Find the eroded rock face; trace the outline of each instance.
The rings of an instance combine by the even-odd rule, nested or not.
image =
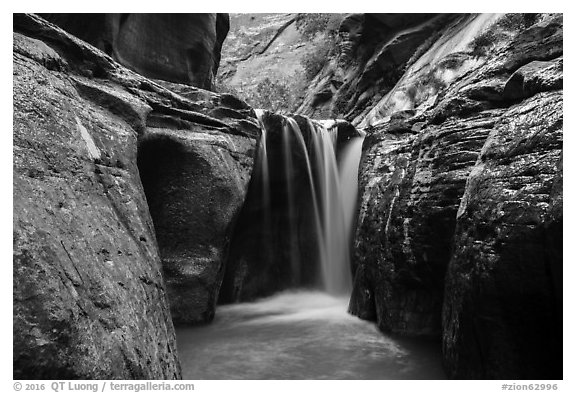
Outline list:
[[[465,192],[459,209],[453,254],[446,283],[443,319],[444,328],[443,345],[446,367],[452,377],[463,378],[527,378],[562,379],[562,334],[561,279],[562,272],[561,255],[561,235],[554,227],[562,224],[561,216],[551,212],[561,190],[553,189],[561,162],[562,140],[562,91],[539,94],[510,108],[495,125],[467,182]],[[559,236],[555,245],[549,243],[548,238]]]
[[[19,379],[98,379],[180,379],[180,368],[176,353],[176,345],[154,232],[136,164],[136,132],[132,118],[116,115],[100,104],[83,96],[74,76],[68,73],[71,59],[54,47],[30,36],[30,26],[49,31],[56,37],[64,34],[53,30],[40,19],[20,15],[15,17],[14,35],[14,200],[13,322],[14,378]],[[145,102],[134,97],[124,100],[122,95],[130,96],[116,86],[102,88],[136,112],[145,113],[151,109]],[[64,37],[60,42],[82,48],[81,42]]]
[[[219,116],[222,122],[219,126],[202,124],[202,118],[191,121],[165,110],[154,112],[149,116],[146,130],[139,141],[138,163],[150,210],[154,222],[165,274],[173,321],[179,324],[190,324],[208,322],[213,319],[228,252],[228,247],[236,219],[246,197],[259,130],[253,111],[231,96],[221,96],[203,91],[203,101],[195,89],[172,86],[172,90],[180,91],[182,95],[194,96],[196,105],[208,113]]]
[[[440,32],[457,19],[464,17],[459,14],[349,14],[340,25],[337,43],[339,50],[334,58],[330,60],[312,82],[298,110],[301,114],[318,118],[342,117],[350,121],[359,116],[367,109],[372,108],[386,93],[390,91],[402,76],[405,69],[415,62],[418,48],[429,47]]]
[[[227,14],[42,14],[46,19],[58,25],[72,34],[90,43],[108,54],[121,64],[147,77],[191,85],[210,90],[219,65],[221,47],[229,28],[229,19]]]
[[[125,68],[100,51],[34,15],[14,15],[14,377],[20,379],[39,378],[168,379],[181,378],[170,308],[177,322],[196,322],[211,319],[228,233],[245,192],[252,163],[252,150],[260,133],[252,109],[231,95],[219,95],[189,86],[153,82]],[[182,283],[189,284],[181,293]]]
[[[444,36],[422,56],[437,63],[429,71],[434,78],[417,81],[409,97],[410,77],[418,73],[409,68],[389,94],[357,120],[369,133],[364,144],[360,173],[360,211],[355,243],[355,283],[349,310],[362,318],[375,320],[383,331],[412,336],[442,337],[447,374],[453,378],[561,378],[561,338],[561,283],[561,227],[562,51],[562,15],[551,15],[484,17],[478,20],[463,19],[462,31],[477,32],[479,38],[467,37],[473,55],[466,50],[452,52],[451,35],[459,46],[456,24],[449,25]],[[477,29],[480,25],[493,26],[487,30]],[[536,337],[548,337],[538,343]]]

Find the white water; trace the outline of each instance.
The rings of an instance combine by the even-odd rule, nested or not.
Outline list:
[[[317,168],[317,175],[320,180],[320,205],[322,221],[322,233],[318,240],[320,247],[320,261],[322,269],[322,280],[325,290],[331,295],[345,295],[351,292],[352,282],[351,277],[350,246],[357,193],[357,174],[363,138],[353,138],[344,149],[341,156],[341,162],[339,167],[336,158],[336,151],[337,129],[334,124],[309,122],[309,127],[315,131],[312,135],[312,146],[315,153]]]
[[[439,345],[434,343],[393,339],[382,334],[373,323],[363,321],[346,313],[348,298],[334,297],[322,292],[286,292],[252,303],[244,303],[218,307],[214,322],[208,326],[176,329],[178,349],[184,379],[435,379],[446,378],[441,369]]]

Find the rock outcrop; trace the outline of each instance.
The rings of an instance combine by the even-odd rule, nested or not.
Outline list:
[[[365,108],[353,122],[367,130],[360,172],[360,209],[355,244],[355,283],[349,311],[365,319],[376,320],[382,330],[408,336],[442,337],[446,371],[451,378],[561,378],[561,240],[562,41],[562,15],[509,14],[504,16],[454,16],[435,34],[433,42],[414,47],[412,64],[384,96]]]
[[[70,33],[102,50],[119,63],[147,77],[186,84],[210,90],[219,65],[221,48],[229,28],[229,18],[227,14],[145,14],[41,14],[48,20],[58,25]]]
[[[221,270],[228,234],[246,191],[259,129],[252,110],[231,95],[218,95],[188,86],[153,82],[127,69],[102,52],[36,16],[14,14],[14,311],[13,316],[14,378],[147,379],[173,379],[181,376],[176,350],[174,329],[169,306],[178,323],[210,320],[215,300],[214,290],[219,284],[217,272]],[[191,285],[182,295],[179,285],[186,281]],[[194,298],[181,303],[181,297],[192,294]],[[166,197],[165,203],[158,201],[159,196]]]
[[[252,110],[233,96],[216,94],[187,87],[170,85],[171,89],[194,102],[193,110],[207,114],[205,118],[188,118],[187,113],[160,108],[149,115],[146,129],[139,140],[138,164],[148,203],[155,227],[166,280],[173,321],[178,324],[190,324],[208,322],[213,319],[234,224],[246,197],[252,170],[256,144],[260,131]]]

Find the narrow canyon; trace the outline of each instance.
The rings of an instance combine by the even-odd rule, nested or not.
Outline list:
[[[13,14],[13,378],[20,379],[563,379],[563,14],[422,14]]]

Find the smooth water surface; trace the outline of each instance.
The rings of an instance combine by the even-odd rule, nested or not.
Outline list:
[[[442,379],[446,377],[441,368],[440,345],[435,343],[389,338],[382,334],[373,323],[363,321],[346,313],[348,298],[336,298],[321,292],[286,292],[252,303],[243,303],[218,307],[214,322],[207,326],[177,329],[177,341],[184,379]]]

